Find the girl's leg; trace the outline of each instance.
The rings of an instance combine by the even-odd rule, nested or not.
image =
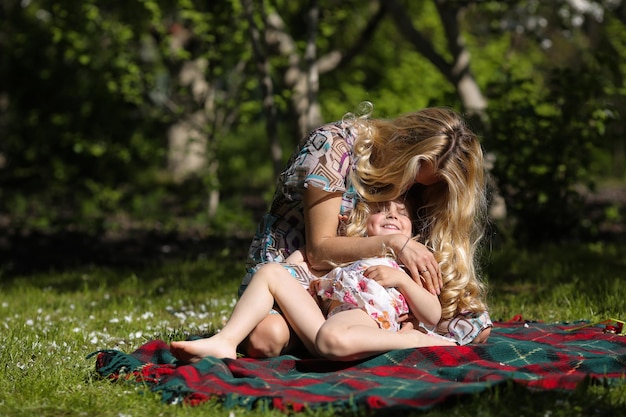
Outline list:
[[[339,312],[329,317],[319,330],[316,339],[316,348],[320,355],[328,359],[348,361],[361,359],[387,352],[391,350],[432,346],[455,346],[455,343],[427,335],[417,330],[412,330],[396,332],[380,329],[374,321],[363,309],[353,309]]]
[[[171,351],[178,359],[187,362],[195,362],[207,356],[222,358],[236,358],[236,348],[266,316],[276,301],[296,333],[311,352],[315,353],[314,339],[317,331],[325,319],[315,301],[303,287],[288,271],[278,264],[268,264],[259,269],[237,303],[229,320],[220,332],[209,338],[190,341],[172,342]]]

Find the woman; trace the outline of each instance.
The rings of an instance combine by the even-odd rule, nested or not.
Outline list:
[[[490,322],[483,299],[484,289],[477,277],[475,256],[486,216],[485,179],[482,150],[477,138],[454,111],[444,108],[429,108],[387,120],[364,117],[347,117],[341,121],[325,125],[315,130],[302,140],[279,179],[270,211],[263,217],[250,248],[247,266],[248,271],[240,289],[242,294],[256,270],[265,263],[278,263],[307,289],[314,276],[299,265],[285,263],[286,258],[296,250],[305,247],[307,262],[313,271],[328,271],[333,266],[379,255],[383,247],[391,248],[414,279],[433,294],[439,295],[445,285],[447,290],[441,298],[444,319],[453,325],[461,322],[473,329],[481,329]],[[351,211],[358,196],[368,202],[392,201],[409,190],[417,211],[419,240],[411,240],[400,234],[369,237],[345,237],[340,220]],[[273,357],[289,352],[300,344],[292,329],[280,312],[273,310],[258,325],[239,348],[250,357]],[[485,339],[484,331],[476,340]]]

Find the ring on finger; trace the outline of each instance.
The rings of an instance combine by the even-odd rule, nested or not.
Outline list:
[[[426,269],[419,272],[422,274],[428,272],[430,272]]]

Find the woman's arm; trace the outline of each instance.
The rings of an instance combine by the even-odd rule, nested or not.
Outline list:
[[[402,245],[406,242],[406,237],[400,234],[371,237],[354,237],[336,236],[339,224],[339,215],[342,199],[342,192],[330,193],[311,186],[304,191],[304,215],[306,231],[306,259],[312,269],[323,270],[330,269],[335,264],[350,262],[369,257],[382,256],[387,245],[395,250],[400,250]]]
[[[306,232],[306,258],[311,268],[315,270],[329,270],[335,264],[350,262],[369,257],[381,256],[388,247],[392,248],[398,257],[416,280],[419,285],[423,286],[433,294],[438,294],[442,285],[438,263],[431,252],[423,245],[401,234],[393,234],[381,236],[363,237],[349,237],[337,236],[337,231],[339,224],[339,215],[342,199],[342,193],[329,193],[315,187],[309,186],[304,193],[304,213]]]
[[[402,270],[383,265],[377,265],[369,267],[365,272],[364,275],[369,278],[376,281],[385,288],[395,287],[402,293],[407,301],[411,313],[420,321],[429,327],[434,326],[440,321],[442,312],[441,305],[438,298],[419,285],[406,273]]]

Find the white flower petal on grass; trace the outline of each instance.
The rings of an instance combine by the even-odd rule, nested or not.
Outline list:
[[[187,315],[184,313],[180,312],[176,312],[173,314],[181,320],[181,322],[185,322],[187,319]]]

